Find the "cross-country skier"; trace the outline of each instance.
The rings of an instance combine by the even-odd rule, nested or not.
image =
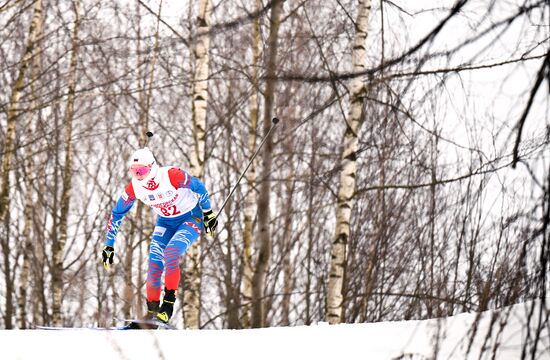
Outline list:
[[[152,208],[158,215],[151,242],[148,261],[148,269],[146,285],[147,305],[147,319],[167,323],[173,312],[173,308],[180,279],[179,261],[181,256],[199,237],[203,223],[207,233],[212,233],[217,225],[217,219],[211,208],[208,192],[201,181],[175,166],[159,167],[151,151],[146,147],[134,152],[130,159],[129,164],[132,179],[123,192],[112,211],[107,230],[105,244],[102,251],[102,260],[106,269],[113,263],[115,239],[122,220],[137,199]],[[165,277],[164,282],[165,287],[162,305],[160,304],[161,288],[161,278],[164,272]],[[130,328],[140,328],[139,324],[130,323]]]

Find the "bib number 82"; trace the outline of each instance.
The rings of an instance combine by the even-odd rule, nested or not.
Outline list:
[[[180,214],[181,212],[177,210],[176,206],[174,205],[164,208],[162,208],[160,209],[164,216],[174,216]]]

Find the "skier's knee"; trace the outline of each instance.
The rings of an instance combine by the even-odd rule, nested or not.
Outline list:
[[[178,267],[179,263],[179,253],[176,249],[172,248],[168,248],[164,250],[164,255],[165,267],[168,269],[172,269]]]

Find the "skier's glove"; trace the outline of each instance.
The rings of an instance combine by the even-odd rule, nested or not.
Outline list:
[[[208,211],[203,213],[204,219],[204,224],[206,232],[211,234],[212,236],[218,224],[218,222],[216,216],[211,210]]]
[[[114,248],[110,246],[104,246],[102,252],[102,259],[105,269],[109,269],[109,265],[113,265],[114,253]]]

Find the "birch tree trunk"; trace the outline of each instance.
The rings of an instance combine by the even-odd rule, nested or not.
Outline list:
[[[243,242],[243,257],[242,261],[243,271],[241,290],[242,296],[242,304],[241,324],[243,328],[250,328],[253,268],[252,267],[252,244],[253,218],[255,213],[256,191],[256,164],[254,160],[246,174],[247,186],[247,193],[245,198]],[[259,17],[256,17],[252,24],[252,72],[251,76],[252,88],[249,101],[250,111],[250,120],[248,138],[248,153],[252,155],[256,150],[258,114],[259,110],[258,101],[259,82],[258,84],[259,63],[261,51],[260,34],[260,24]],[[261,7],[261,0],[256,0],[256,11],[259,11]]]
[[[33,15],[29,30],[29,35],[24,53],[23,54],[16,80],[12,88],[12,92],[9,101],[7,113],[7,120],[5,133],[4,146],[2,153],[1,164],[0,191],[0,224],[5,224],[9,222],[9,217],[8,212],[10,200],[10,177],[11,163],[14,155],[15,149],[16,122],[19,115],[19,102],[25,83],[25,77],[31,61],[37,39],[42,12],[42,1],[36,1],[34,5]],[[4,231],[5,237],[1,239],[2,253],[5,272],[5,284],[6,288],[4,318],[6,330],[12,328],[14,282],[11,275],[12,269],[10,261],[10,252],[8,232],[8,227]]]
[[[19,325],[21,329],[27,329],[27,290],[29,283],[31,260],[31,255],[33,248],[33,239],[31,239],[33,215],[34,215],[34,210],[25,214],[25,221],[23,231],[23,239],[24,243],[23,252],[23,261],[19,283],[19,290],[18,313]],[[27,147],[27,158],[28,160],[25,165],[25,180],[27,191],[25,197],[25,209],[33,209],[34,181],[34,176],[31,175],[34,168],[34,162],[32,157],[30,147]],[[28,126],[29,139],[32,135],[32,127]]]
[[[196,62],[194,77],[192,94],[193,98],[192,103],[193,131],[193,150],[191,156],[190,170],[192,175],[199,178],[203,178],[204,174],[204,167],[206,124],[208,92],[209,37],[211,6],[210,0],[200,0],[199,5],[197,40],[194,49],[194,55]],[[200,287],[201,271],[200,256],[201,250],[200,243],[198,242],[189,248],[188,253],[188,265],[185,270],[184,275],[188,288],[184,290],[184,305],[183,309],[186,328],[194,329],[198,329],[200,324]]]
[[[31,262],[31,258],[36,239],[32,239],[32,224],[36,216],[34,201],[34,176],[30,175],[35,172],[35,162],[32,148],[27,145],[25,153],[24,174],[26,190],[25,203],[25,209],[32,209],[32,211],[25,211],[25,216],[23,232],[23,260],[19,283],[18,313],[19,327],[24,330],[28,327],[27,320],[28,309],[26,304],[30,304],[27,298],[29,293],[28,290],[30,276]],[[37,98],[35,86],[36,80],[40,73],[40,57],[41,50],[38,44],[34,48],[32,59],[32,77],[31,92],[33,100]],[[38,11],[37,15],[36,35],[37,39],[41,36],[43,20],[42,11]],[[27,139],[32,139],[33,135],[33,120],[30,119],[26,130]],[[37,108],[38,102],[34,100],[31,104],[31,108]],[[38,4],[41,8],[41,1],[37,1]],[[31,116],[36,116],[33,112]]]
[[[52,292],[53,296],[52,309],[52,322],[54,326],[62,326],[61,309],[63,296],[63,266],[64,250],[67,238],[69,209],[71,200],[71,191],[73,171],[73,148],[72,137],[74,110],[78,48],[79,43],[78,34],[80,24],[79,7],[79,0],[75,0],[73,4],[75,16],[73,32],[71,57],[69,66],[68,77],[68,92],[67,103],[64,116],[64,123],[66,131],[65,146],[65,155],[61,201],[61,207],[59,217],[59,227],[58,238],[53,238],[52,251],[53,262],[52,273]]]
[[[252,303],[252,327],[257,328],[265,326],[265,315],[264,292],[266,274],[271,255],[271,236],[269,227],[270,219],[270,210],[271,180],[270,182],[272,164],[273,140],[270,136],[266,141],[262,150],[262,180],[258,204],[259,250],[256,265],[253,276]],[[263,123],[264,134],[267,134],[271,125],[274,102],[275,80],[277,56],[277,50],[278,34],[282,10],[283,0],[275,0],[271,11],[270,28],[267,47],[269,50],[268,54],[266,74],[267,78],[265,93],[265,103]]]
[[[336,213],[336,227],[331,250],[331,260],[329,273],[326,316],[327,320],[330,324],[336,324],[343,321],[343,288],[347,243],[349,239],[351,214],[356,183],[356,153],[358,146],[358,132],[363,119],[362,115],[363,99],[366,90],[365,85],[361,77],[355,77],[351,83],[350,105],[343,142],[344,148],[340,164],[341,170]],[[368,27],[368,18],[371,6],[370,0],[359,0],[357,19],[355,23],[356,29],[352,53],[353,64],[352,73],[362,72],[365,68],[366,50],[365,46]]]

